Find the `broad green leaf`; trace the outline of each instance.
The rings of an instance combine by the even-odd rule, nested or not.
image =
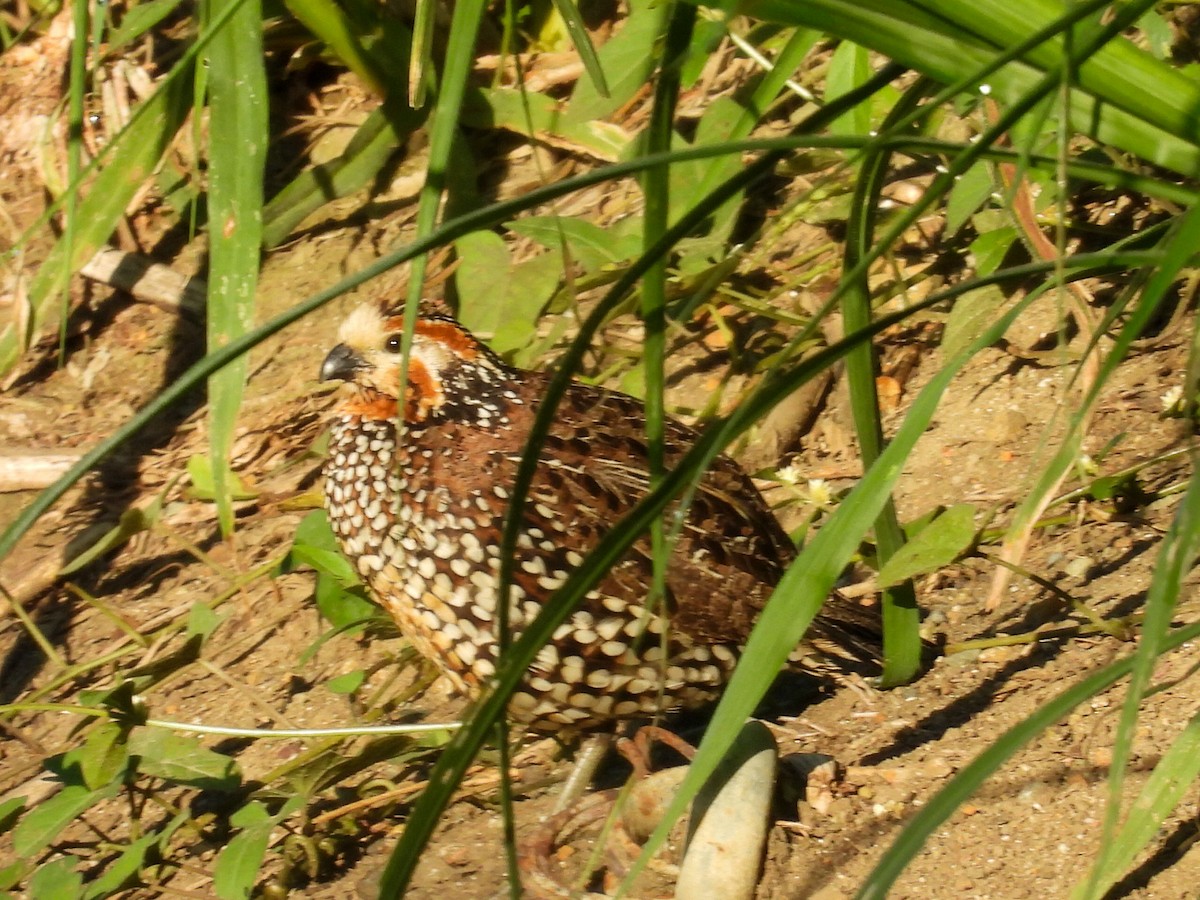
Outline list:
[[[26,813],[13,831],[13,850],[20,857],[31,857],[39,853],[58,837],[61,831],[85,811],[103,800],[109,799],[118,793],[120,785],[115,782],[96,789],[91,789],[81,784],[66,784],[59,792]]]
[[[1150,10],[1140,17],[1137,24],[1144,34],[1152,54],[1159,60],[1168,60],[1176,38],[1170,25],[1156,10]]]
[[[328,680],[325,685],[327,689],[334,693],[341,694],[352,694],[359,689],[365,680],[365,672],[361,670],[356,670]]]
[[[189,458],[186,465],[191,483],[188,494],[198,499],[211,501],[215,498],[217,489],[213,471],[213,463],[210,457],[197,455]],[[256,492],[247,489],[236,474],[226,464],[222,464],[224,475],[224,482],[229,486],[234,500],[249,500],[258,496]]]
[[[989,199],[995,190],[995,185],[987,165],[982,163],[974,166],[957,179],[947,199],[946,208],[946,222],[944,235],[947,239],[956,235],[959,230]]]
[[[83,875],[77,868],[81,861],[71,856],[62,856],[54,859],[40,866],[31,877],[28,886],[28,900],[72,900],[83,897]]]
[[[32,868],[32,862],[27,859],[22,859],[0,868],[0,891],[8,891],[13,889],[27,878]]]
[[[955,303],[948,317],[942,339],[941,349],[946,358],[952,358],[987,330],[1004,309],[1008,301],[996,285],[989,285],[964,293]]]
[[[231,824],[243,830],[232,838],[218,856],[214,868],[213,890],[220,900],[244,900],[250,896],[266,853],[272,828],[304,804],[301,797],[292,797],[276,815],[271,815],[260,801],[252,801],[230,816]]]
[[[337,629],[346,629],[378,617],[381,609],[368,599],[364,587],[360,586],[347,588],[330,576],[319,573],[314,598],[321,615]]]
[[[14,796],[0,802],[0,834],[5,833],[11,829],[21,813],[25,808],[26,800],[25,796]]]
[[[976,534],[974,505],[963,503],[950,507],[903,545],[881,568],[878,575],[879,587],[887,587],[896,585],[915,577],[941,568],[955,561],[972,545]]]
[[[459,320],[473,332],[486,336],[494,334],[507,315],[509,276],[512,263],[504,238],[492,231],[478,231],[465,236],[454,243],[459,265],[454,276],[460,303],[457,313]],[[480,285],[488,285],[489,290],[479,290]]]
[[[1017,229],[1012,226],[1006,226],[979,235],[970,245],[969,249],[974,258],[974,270],[979,275],[989,275],[999,268],[1017,237]]]
[[[628,260],[636,256],[640,248],[640,234],[611,231],[586,220],[559,216],[534,216],[505,223],[511,231],[531,238],[549,249],[559,249],[563,240],[567,243],[572,260],[582,266],[585,271],[595,271],[606,265]]]
[[[190,637],[197,636],[207,639],[223,620],[208,604],[198,600],[190,608],[188,617],[186,634]]]
[[[307,564],[322,574],[328,576],[341,586],[350,587],[358,585],[360,581],[351,563],[339,550],[319,548],[303,544],[295,544],[289,553],[289,560],[294,564]]]
[[[867,81],[871,74],[867,49],[850,41],[843,41],[836,49],[831,60],[826,85],[826,102],[848,93]],[[866,135],[871,129],[870,106],[865,103],[859,103],[852,110],[832,122],[829,129],[836,134]]]
[[[114,722],[106,722],[93,729],[78,754],[78,764],[85,785],[92,789],[97,789],[113,782],[123,782],[129,762],[129,755],[126,739],[126,730]]]
[[[164,728],[144,727],[133,730],[129,738],[129,751],[137,760],[137,771],[142,774],[206,790],[232,791],[240,785],[241,779],[237,764],[233,759],[203,747],[198,739],[178,734]]]
[[[330,526],[327,514],[323,509],[317,509],[306,515],[296,528],[294,539],[295,543],[328,550],[338,550],[338,542]]]
[[[491,342],[492,348],[503,355],[512,354],[529,347],[536,334],[535,326],[542,311],[547,305],[564,278],[562,253],[552,250],[520,263],[511,270],[508,292],[509,300],[504,321],[498,326]],[[517,364],[526,364],[531,360],[517,356]]]
[[[89,873],[89,880],[83,895],[86,900],[96,900],[111,896],[131,882],[137,875],[144,864],[147,853],[158,842],[160,835],[155,831],[151,831],[123,848],[119,856],[108,864],[98,876],[94,873]]]
[[[591,80],[579,80],[569,103],[566,120],[572,124],[605,118],[629,101],[649,79],[658,58],[656,47],[664,22],[664,6],[646,3],[633,4],[620,30],[597,51],[600,64],[608,75],[608,96],[602,96]]]

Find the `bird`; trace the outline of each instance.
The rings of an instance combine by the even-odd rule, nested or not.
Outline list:
[[[404,312],[372,301],[348,314],[320,368],[320,380],[345,382],[333,412],[324,479],[325,506],[332,530],[371,594],[395,621],[403,635],[469,700],[483,694],[495,673],[501,641],[497,632],[501,539],[514,477],[551,375],[512,367],[450,315],[422,310],[416,318],[402,394]],[[509,717],[532,731],[568,738],[707,704],[717,698],[737,663],[743,643],[797,550],[745,471],[723,454],[703,473],[681,519],[665,570],[665,596],[653,603],[651,540],[643,534],[543,645],[509,702]],[[508,620],[514,640],[599,542],[649,490],[651,481],[645,405],[630,395],[572,380],[561,401],[537,459],[517,537]],[[816,670],[874,664],[879,657],[879,614],[834,593],[818,614],[796,659]],[[699,435],[670,416],[664,421],[664,467],[674,467]]]

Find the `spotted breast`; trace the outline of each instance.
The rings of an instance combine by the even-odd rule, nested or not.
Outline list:
[[[515,472],[547,382],[546,374],[511,368],[453,319],[428,314],[417,319],[403,396],[400,391],[402,316],[368,305],[348,316],[320,371],[322,379],[343,379],[349,387],[337,409],[325,474],[326,505],[334,532],[374,596],[418,650],[435,662],[459,690],[472,697],[496,670],[499,543]],[[583,731],[712,700],[735,665],[743,641],[795,550],[751,482],[732,460],[720,456],[703,478],[685,514],[670,557],[663,601],[648,603],[653,568],[648,537],[640,538],[541,650],[510,705],[513,717],[538,731]],[[573,383],[565,395],[541,453],[520,529],[509,623],[518,636],[596,544],[649,489],[644,406],[628,395]],[[810,639],[834,658],[870,660],[878,653],[878,622],[860,607],[834,596],[810,630]],[[666,426],[666,466],[674,465],[696,440],[694,432],[674,420]]]

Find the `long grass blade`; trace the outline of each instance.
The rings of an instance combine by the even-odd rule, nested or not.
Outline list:
[[[843,270],[862,273],[847,283],[842,305],[845,328],[850,334],[865,329],[872,316],[867,271],[858,263],[871,253],[875,215],[892,155],[885,150],[867,152],[861,162],[848,221]],[[907,582],[883,590],[884,658],[882,685],[889,686],[907,683],[918,673],[921,663],[920,618],[913,585]],[[847,382],[850,390],[851,409],[865,469],[874,465],[883,451],[883,433],[876,383],[876,355],[871,343],[864,343],[849,353],[846,363]],[[874,529],[880,568],[904,545],[904,534],[892,499],[889,495],[881,509]],[[885,131],[910,115],[927,93],[928,83],[922,80],[909,89],[890,113],[884,124]]]
[[[263,174],[267,145],[267,91],[262,42],[262,10],[260,0],[242,0],[229,23],[215,35],[208,53],[208,86],[210,102],[209,180],[210,268],[207,317],[208,347],[220,347],[243,336],[252,326],[262,232]],[[210,450],[218,519],[222,533],[227,537],[233,530],[232,488],[228,463],[249,360],[243,355],[209,379]],[[231,0],[210,0],[213,17]]]

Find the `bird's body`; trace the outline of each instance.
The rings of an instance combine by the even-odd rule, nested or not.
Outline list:
[[[399,401],[401,317],[366,307],[348,318],[322,370],[322,378],[344,378],[353,388],[334,419],[326,475],[326,503],[334,533],[372,592],[419,651],[436,662],[461,692],[473,697],[495,671],[498,644],[496,630],[501,535],[515,473],[547,381],[545,374],[510,368],[457,323],[445,317],[422,317],[416,322],[403,405]],[[541,650],[510,706],[513,717],[540,731],[582,731],[705,702],[715,697],[730,673],[753,622],[796,551],[748,478],[729,458],[719,457],[702,479],[684,514],[666,571],[666,597],[649,608],[652,567],[649,538],[641,536]],[[644,407],[633,397],[576,383],[568,389],[540,454],[519,533],[509,623],[514,636],[520,633],[608,530],[647,492],[649,481]],[[835,597],[814,623],[809,636],[848,656],[870,655],[875,625],[861,608]],[[692,445],[696,433],[671,419],[666,423],[665,466],[671,468]]]

